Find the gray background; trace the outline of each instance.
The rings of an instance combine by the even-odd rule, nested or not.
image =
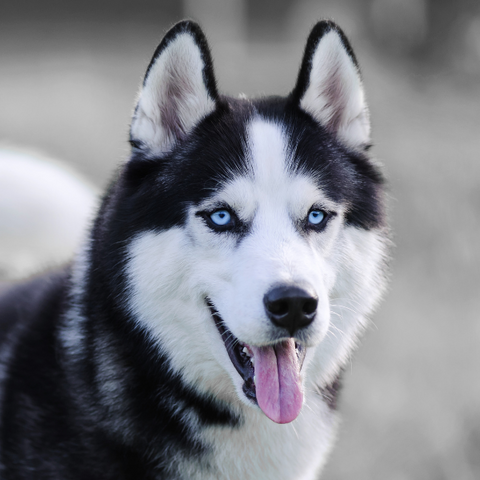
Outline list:
[[[86,0],[81,2],[19,0],[0,4],[0,140],[35,149],[61,159],[79,169],[101,188],[105,186],[119,161],[128,155],[127,134],[133,101],[149,59],[167,27],[186,16],[199,20],[210,38],[220,89],[229,94],[289,93],[295,80],[306,36],[317,18],[333,18],[343,27],[352,42],[361,64],[373,120],[375,153],[385,165],[390,191],[390,207],[395,243],[391,289],[347,371],[341,403],[343,422],[336,448],[323,478],[333,480],[480,479],[479,280],[480,188],[480,5],[478,1],[390,0],[299,1],[223,0],[146,0],[142,1]]]

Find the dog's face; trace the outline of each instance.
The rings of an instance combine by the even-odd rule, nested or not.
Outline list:
[[[384,248],[381,232],[384,227],[381,177],[365,153],[369,143],[368,115],[355,58],[342,32],[332,22],[319,22],[310,35],[296,88],[289,97],[253,100],[223,98],[217,94],[209,52],[203,34],[197,26],[187,21],[174,27],[160,44],[148,69],[131,128],[133,155],[123,174],[124,189],[128,194],[122,211],[137,227],[128,239],[129,259],[126,270],[132,300],[128,307],[140,325],[155,336],[175,371],[181,371],[188,383],[228,400],[236,398],[249,405],[257,404],[268,417],[279,423],[288,423],[298,417],[309,378],[316,385],[332,379],[346,359],[362,323],[380,295]]]
[[[319,343],[327,331],[329,322],[329,293],[335,282],[334,245],[343,221],[344,207],[328,197],[311,176],[295,169],[294,164],[289,165],[288,134],[276,123],[254,117],[247,125],[246,161],[250,170],[245,175],[231,178],[216,193],[191,209],[187,225],[200,252],[210,252],[208,257],[199,256],[198,265],[202,283],[206,285],[208,298],[228,329],[244,343],[251,345],[265,345],[291,337],[305,346],[312,346]]]

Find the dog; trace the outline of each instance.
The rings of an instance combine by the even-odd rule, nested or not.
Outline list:
[[[1,335],[0,458],[1,479],[123,480],[132,479],[294,479],[309,480],[318,478],[335,438],[338,420],[337,400],[342,370],[385,288],[388,230],[385,208],[385,182],[379,166],[370,154],[370,120],[357,60],[343,31],[332,21],[317,22],[308,38],[296,85],[287,97],[231,98],[218,93],[207,37],[196,23],[184,20],[171,28],[158,46],[148,67],[134,112],[130,132],[131,155],[104,196],[88,237],[72,264],[61,270],[38,276],[5,291],[0,302]]]

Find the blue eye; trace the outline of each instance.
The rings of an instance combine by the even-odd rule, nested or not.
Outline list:
[[[210,216],[210,218],[215,225],[221,226],[225,226],[229,224],[232,220],[231,215],[227,210],[223,209],[213,212]]]
[[[319,210],[313,210],[309,213],[308,217],[308,221],[309,223],[314,225],[318,225],[323,221],[325,217],[325,213],[323,211]]]

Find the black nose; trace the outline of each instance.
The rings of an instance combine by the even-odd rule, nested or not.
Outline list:
[[[291,336],[298,330],[307,326],[313,321],[315,316],[318,302],[318,298],[311,287],[302,287],[287,285],[281,285],[273,288],[264,296],[264,303],[266,312],[269,318],[275,325],[287,329]]]

